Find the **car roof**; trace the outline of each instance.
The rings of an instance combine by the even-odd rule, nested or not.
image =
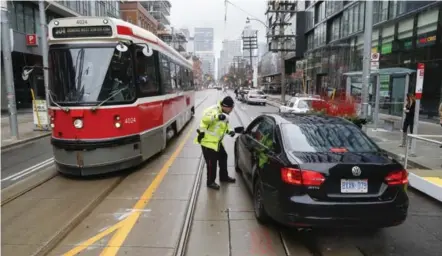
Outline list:
[[[297,96],[291,98],[292,102],[293,101],[299,100],[297,99],[302,100],[314,100],[323,101],[323,99],[311,97],[295,97]]]
[[[343,118],[339,117],[329,116],[321,114],[315,114],[309,113],[305,114],[295,113],[266,113],[261,116],[266,116],[270,117],[275,120],[278,125],[283,124],[351,124],[351,122]]]

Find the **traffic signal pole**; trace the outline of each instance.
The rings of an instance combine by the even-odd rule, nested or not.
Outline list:
[[[9,25],[7,5],[7,1],[3,0],[1,2],[1,8],[2,40],[3,63],[5,74],[6,90],[8,102],[9,118],[11,138],[14,139],[19,139],[16,102],[14,82],[13,73],[11,51],[10,27]]]

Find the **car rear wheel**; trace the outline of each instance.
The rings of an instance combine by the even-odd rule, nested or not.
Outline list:
[[[253,197],[254,207],[255,216],[259,223],[263,224],[268,223],[269,219],[269,217],[264,208],[264,206],[262,196],[262,186],[261,182],[258,178],[254,185]]]

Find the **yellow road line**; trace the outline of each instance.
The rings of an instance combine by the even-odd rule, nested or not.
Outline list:
[[[440,186],[442,186],[442,178],[436,177],[422,177],[426,180],[432,183],[436,184]]]
[[[114,225],[108,228],[96,235],[87,240],[63,255],[64,256],[73,256],[81,252],[89,247],[104,237],[110,234],[121,227],[122,227],[126,219],[123,220]]]
[[[105,256],[116,255],[130,232],[133,228],[139,217],[142,212],[141,210],[145,208],[149,202],[157,188],[158,188],[168,171],[170,167],[181,152],[186,142],[188,141],[193,129],[190,129],[172,155],[163,166],[150,185],[145,191],[132,209],[133,211],[127,218],[108,228],[79,245],[63,255],[64,256],[72,256],[76,255],[89,247],[104,237],[116,231],[107,245],[100,255]]]
[[[189,138],[193,129],[191,129],[186,135],[186,136],[172,155],[164,165],[151,184],[145,191],[133,208],[135,210],[140,210],[144,209],[149,202],[153,195],[153,194],[159,186],[167,173],[170,167],[181,152],[185,144]],[[127,237],[129,233],[133,228],[139,217],[142,211],[135,211],[132,215],[128,217],[126,223],[120,228],[119,228],[108,243],[106,247],[99,256],[107,256],[116,255],[122,245]]]

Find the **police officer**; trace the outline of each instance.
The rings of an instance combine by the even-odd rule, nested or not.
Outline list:
[[[198,130],[197,129],[198,136],[194,141],[201,145],[204,158],[205,158],[207,170],[207,187],[217,190],[221,187],[215,182],[217,174],[217,163],[219,167],[220,182],[235,183],[235,179],[228,176],[227,165],[227,154],[223,145],[222,142],[224,135],[227,134],[233,137],[236,133],[230,129],[228,123],[228,116],[234,108],[234,100],[229,96],[227,96],[219,103],[205,110]]]

